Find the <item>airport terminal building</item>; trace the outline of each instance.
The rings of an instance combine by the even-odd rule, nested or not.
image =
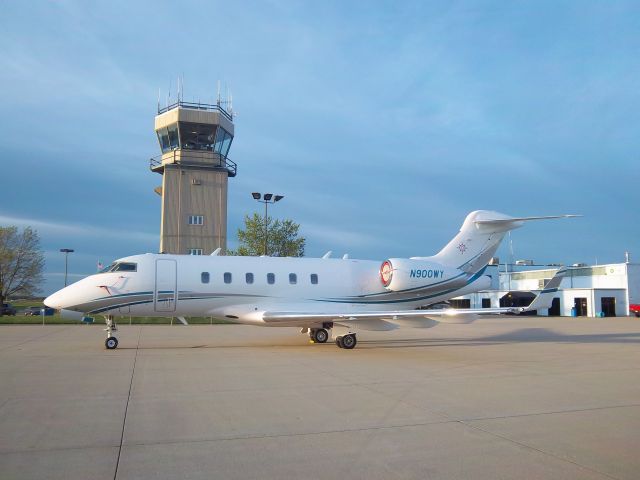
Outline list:
[[[640,263],[625,262],[612,264],[590,266],[583,264],[577,264],[570,267],[553,300],[552,307],[547,310],[537,311],[537,315],[548,316],[585,316],[589,317],[610,316],[630,316],[629,305],[640,304]],[[518,261],[513,265],[498,264],[497,261],[487,267],[485,274],[491,277],[491,289],[453,299],[450,305],[460,308],[483,308],[517,306],[527,306],[535,296],[554,275],[560,267],[559,265],[534,265],[532,261]]]

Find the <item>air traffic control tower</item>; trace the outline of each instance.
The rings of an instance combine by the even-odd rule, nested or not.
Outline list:
[[[150,160],[150,170],[162,174],[162,185],[154,190],[161,196],[161,224],[160,253],[208,255],[218,248],[226,249],[227,229],[227,200],[228,178],[236,176],[237,166],[227,157],[234,135],[233,116],[218,103],[213,105],[180,101],[159,109],[155,121],[155,127],[162,154]]]

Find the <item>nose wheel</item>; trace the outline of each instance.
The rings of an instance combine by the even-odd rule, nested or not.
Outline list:
[[[107,328],[104,329],[107,333],[107,338],[105,341],[105,347],[108,349],[113,349],[117,348],[118,344],[118,340],[114,335],[113,337],[113,332],[117,331],[117,326],[115,322],[114,317],[110,315],[105,316],[105,321]]]

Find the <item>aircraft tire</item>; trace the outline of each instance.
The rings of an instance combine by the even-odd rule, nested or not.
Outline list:
[[[342,339],[341,338],[342,348],[347,349],[352,349],[356,346],[357,342],[356,335],[354,334],[345,335]]]
[[[108,349],[113,349],[117,348],[118,344],[118,341],[116,337],[110,336],[112,337],[108,337],[105,342],[105,347]]]
[[[316,329],[313,334],[313,339],[315,343],[326,343],[329,337],[328,331],[322,328],[320,329]]]
[[[337,336],[335,340],[336,345],[340,348],[344,348],[343,345],[343,337],[341,336]]]

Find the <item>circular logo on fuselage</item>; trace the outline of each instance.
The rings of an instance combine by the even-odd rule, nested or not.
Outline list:
[[[391,282],[393,274],[393,270],[391,262],[387,260],[383,262],[380,268],[380,276],[383,286],[388,287]]]

